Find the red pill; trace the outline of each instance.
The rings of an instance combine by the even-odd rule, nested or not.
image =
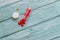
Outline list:
[[[24,26],[28,17],[29,17],[31,10],[30,6],[29,8],[27,8],[25,13],[24,14],[23,18],[18,22],[19,25]]]

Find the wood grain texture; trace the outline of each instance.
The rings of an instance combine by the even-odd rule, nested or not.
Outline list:
[[[34,27],[32,27],[32,30],[28,29],[22,31],[14,34],[0,40],[27,40],[26,38],[26,34],[31,33],[29,35],[30,39],[29,37],[28,40],[46,40],[50,39],[56,36],[59,36],[60,34],[60,24],[59,20],[60,22],[60,17],[58,17],[54,19],[41,24],[37,25]],[[32,31],[33,31],[33,32],[32,33]]]
[[[55,33],[59,34],[60,32],[59,32],[60,30],[59,27],[60,27],[60,23],[59,20],[60,20],[60,11],[59,10],[60,10],[60,1],[58,1],[58,0],[56,1],[56,0],[35,0],[35,1],[34,0],[32,1],[32,0],[28,0],[28,1],[27,0],[23,0],[24,1],[19,2],[9,6],[7,6],[0,9],[0,16],[1,18],[0,18],[0,40],[50,40],[51,38],[50,37],[53,37],[55,35]],[[27,7],[32,7],[33,10],[32,11],[31,15],[30,15],[29,19],[27,21],[26,25],[24,27],[22,27],[21,26],[17,24],[18,20],[20,20],[22,17],[23,16],[23,12],[25,12],[25,11]],[[19,8],[19,11],[18,10],[19,14],[21,14],[17,20],[13,20],[11,16],[13,12],[15,11],[16,8]],[[28,39],[25,39],[24,35],[26,35],[27,33],[32,33],[30,35],[31,38]],[[33,30],[31,32],[30,27],[32,27]],[[1,22],[2,20],[5,20],[5,21]],[[50,26],[50,24],[55,26]],[[8,20],[5,20],[5,19],[8,19]],[[37,26],[35,27],[35,26]],[[45,26],[47,26],[45,27]],[[56,28],[58,28],[56,29]],[[34,30],[36,30],[34,31]],[[40,33],[40,32],[42,32]],[[23,34],[25,34],[23,35]],[[7,4],[6,4],[7,5]],[[41,30],[41,31],[40,30]],[[46,35],[47,35],[47,36]],[[46,36],[46,37],[45,36]],[[48,39],[47,39],[48,38]]]
[[[0,8],[4,7],[17,2],[22,0],[8,0],[10,1],[6,0],[1,0],[0,3]]]
[[[37,0],[39,1],[36,0],[35,2],[31,0],[31,2],[26,0],[24,0],[22,1],[9,6],[1,8],[0,11],[0,18],[1,16],[0,21],[7,19],[7,18],[11,18],[12,13],[15,12],[16,8],[20,9],[19,10],[19,14],[20,14],[24,13],[27,7],[31,7],[33,9],[37,8],[43,5],[56,1],[57,0],[52,1],[52,0],[51,1],[47,0]],[[37,2],[36,3],[36,1],[37,1]]]

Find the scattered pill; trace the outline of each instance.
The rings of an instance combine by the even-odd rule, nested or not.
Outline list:
[[[13,19],[17,19],[19,17],[19,13],[18,12],[14,12],[12,15]]]
[[[27,8],[26,12],[24,14],[23,18],[19,21],[18,22],[19,25],[24,26],[24,24],[25,24],[27,19],[30,14],[31,10],[30,6],[29,8]]]
[[[26,34],[25,38],[29,38],[30,37],[30,33],[26,33]]]

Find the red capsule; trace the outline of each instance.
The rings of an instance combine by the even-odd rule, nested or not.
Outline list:
[[[27,8],[26,12],[25,12],[23,17],[18,23],[19,25],[24,26],[29,15],[30,15],[31,10],[30,6],[29,8]]]

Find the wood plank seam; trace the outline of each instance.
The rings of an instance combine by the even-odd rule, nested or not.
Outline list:
[[[2,7],[0,7],[0,9],[6,7],[14,4],[20,2],[24,0],[20,0],[15,2],[14,2],[10,4],[6,5]]]
[[[60,36],[56,36],[58,37],[51,38],[50,40],[54,40],[55,39],[60,38]]]
[[[36,9],[44,7],[57,2],[60,1],[60,0],[56,0],[56,1],[43,5],[38,7],[34,9],[32,9],[32,11],[36,10]],[[11,16],[10,18],[8,18],[4,20],[0,21],[0,23],[1,23],[8,20],[12,18]],[[22,13],[20,14],[18,15],[20,15],[24,14]]]
[[[1,37],[0,38],[1,39],[2,39],[11,35],[19,32],[27,29],[35,26],[43,23],[54,19],[58,17],[60,17],[60,15],[58,15],[54,17],[46,20],[38,23],[30,26],[21,30],[19,30],[10,34],[5,35]]]

